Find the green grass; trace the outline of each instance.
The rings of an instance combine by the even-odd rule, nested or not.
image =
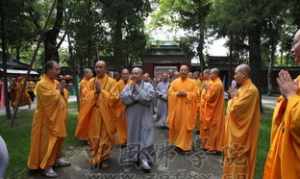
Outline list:
[[[7,179],[13,179],[24,178],[24,176],[27,172],[27,166],[26,168],[28,153],[29,153],[32,118],[33,112],[29,110],[19,110],[18,116],[16,124],[14,128],[10,128],[10,122],[2,114],[0,117],[0,134],[4,139],[6,141],[9,152],[10,157],[9,166],[6,172]],[[68,132],[68,136],[65,141],[64,147],[73,146],[79,145],[79,142],[75,139],[74,134],[77,114],[76,113],[76,103],[71,103],[69,106]]]
[[[258,148],[257,152],[256,167],[256,173],[255,178],[257,179],[261,179],[263,175],[265,161],[269,147],[270,141],[270,133],[272,114],[272,110],[265,108],[264,111],[264,113],[262,117],[260,133],[259,140]]]

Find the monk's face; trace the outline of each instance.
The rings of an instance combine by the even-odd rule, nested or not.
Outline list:
[[[105,75],[106,73],[106,64],[102,62],[97,62],[95,66],[95,69],[96,75],[100,77]]]
[[[199,75],[199,72],[194,72],[193,75],[193,79],[198,79]]]
[[[87,79],[88,80],[92,78],[93,77],[93,73],[91,71],[87,71],[87,73],[86,71],[84,75],[85,79]]]
[[[291,52],[294,57],[295,61],[296,64],[300,64],[300,29],[296,34],[294,38],[294,39],[292,47]]]
[[[141,70],[139,69],[134,68],[132,71],[131,76],[131,80],[135,82],[139,82],[139,81],[143,80],[143,75]]]
[[[210,79],[214,80],[217,79],[218,75],[215,73],[211,73],[210,75]]]
[[[127,69],[123,69],[121,74],[121,78],[126,81],[129,79],[129,75],[130,75],[128,70]]]
[[[203,80],[208,80],[210,75],[210,73],[206,73],[208,72],[204,73],[203,74]]]
[[[193,78],[193,74],[194,73],[190,72],[188,73],[188,77],[192,79]]]
[[[150,75],[147,73],[146,72],[143,76],[143,80],[148,82],[149,80],[150,82]]]
[[[236,82],[238,85],[238,86],[242,85],[245,80],[246,80],[246,76],[243,72],[238,69],[235,70],[234,78]]]
[[[187,78],[189,73],[189,69],[186,65],[182,65],[184,66],[181,66],[180,70],[180,74],[181,78],[185,79],[186,78]]]
[[[53,69],[50,69],[47,73],[47,75],[50,77],[48,78],[55,79],[59,77],[58,75],[60,74],[60,68],[59,64],[55,63],[52,68]]]

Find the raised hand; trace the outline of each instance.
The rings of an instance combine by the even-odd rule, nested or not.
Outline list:
[[[294,81],[291,77],[288,71],[284,70],[281,70],[277,79],[277,81],[280,91],[283,96],[287,98],[296,94],[299,89],[298,83]]]
[[[96,94],[99,94],[101,91],[101,83],[97,80],[95,80],[95,86]]]

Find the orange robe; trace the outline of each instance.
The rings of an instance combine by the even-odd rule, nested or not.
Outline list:
[[[16,108],[18,104],[18,106],[31,105],[32,101],[30,96],[28,92],[27,83],[24,89],[23,91],[23,87],[25,80],[25,78],[21,78],[23,79],[18,79],[15,84],[15,85],[12,90],[12,107]]]
[[[229,108],[227,109],[226,124],[226,130],[224,154],[224,168],[223,179],[237,179],[241,178],[246,179],[254,179],[256,159],[257,143],[259,134],[261,114],[260,109],[260,100],[259,93],[257,89],[251,80],[247,80],[241,86],[238,90],[237,96],[231,99],[229,103]]]
[[[58,81],[49,79],[45,74],[41,79],[36,85],[37,107],[34,114],[32,126],[31,137],[31,145],[30,152],[27,165],[29,169],[45,169],[53,166],[56,160],[58,159],[64,139],[68,133],[66,131],[67,113],[68,108],[67,103],[68,93],[65,89],[63,96],[57,88]]]
[[[107,159],[110,155],[114,141],[115,126],[112,108],[112,89],[115,84],[115,80],[106,75],[102,78],[92,78],[89,82],[89,90],[86,91],[86,99],[85,104],[81,107],[77,126],[75,134],[76,137],[82,140],[88,140],[90,146],[91,152],[91,158],[90,162],[92,166],[98,164]],[[101,84],[101,92],[98,96],[95,92],[95,80],[99,80]]]
[[[126,144],[127,140],[127,121],[125,111],[125,106],[122,102],[120,98],[121,93],[126,85],[127,84],[129,83],[129,80],[126,84],[124,80],[119,80],[116,84],[112,91],[113,91],[114,103],[113,107],[116,120],[116,126],[118,138],[118,144]]]
[[[278,101],[274,110],[272,124],[271,139],[271,143],[267,158],[265,164],[264,175],[264,179],[300,179],[300,92],[298,92],[297,95],[291,96],[287,99],[283,97],[279,97]],[[300,76],[298,76],[297,81],[300,87]]]
[[[187,78],[184,82],[181,78],[178,78],[172,82],[169,89],[168,94],[168,115],[169,139],[169,144],[175,144],[176,146],[184,151],[190,151],[192,148],[192,130],[194,129],[195,125],[196,112],[197,108],[196,109],[197,101],[196,99],[197,95],[197,88],[196,83],[192,80]],[[180,97],[176,96],[179,91],[185,91],[188,95],[185,97]]]
[[[200,137],[202,146],[203,148],[206,144],[208,137],[208,120],[205,120],[206,116],[206,112],[205,110],[207,102],[206,95],[207,94],[210,83],[210,80],[205,80],[204,82],[203,80],[202,88],[200,94],[201,94],[199,106],[200,122]]]
[[[223,151],[223,145],[224,139],[223,141],[225,125],[224,116],[224,89],[222,81],[218,78],[214,80],[211,80],[211,82],[205,97],[206,99],[205,110],[204,108],[206,117],[203,119],[207,121],[208,125],[208,136],[207,141],[205,144],[204,148],[210,151]]]
[[[79,95],[80,99],[79,98],[80,102],[79,113],[77,120],[77,125],[76,129],[87,130],[88,130],[87,126],[89,125],[81,121],[82,120],[86,118],[81,117],[87,115],[87,110],[82,110],[82,109],[88,102],[88,92],[90,88],[89,84],[89,80],[86,80],[85,78],[81,80],[79,85],[80,87],[80,91]],[[75,135],[76,136],[79,138],[80,134],[78,134],[78,130],[76,130]],[[82,138],[81,138],[82,140],[84,139]],[[79,126],[80,125],[82,126]]]

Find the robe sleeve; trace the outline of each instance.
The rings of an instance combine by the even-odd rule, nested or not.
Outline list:
[[[139,88],[137,89],[138,95],[133,97],[136,98],[134,99],[141,103],[144,104],[149,104],[152,100],[154,96],[155,93],[154,90],[153,86],[151,84],[147,85],[146,84],[142,87],[144,88]]]
[[[300,96],[296,95],[288,98],[287,108],[286,110],[290,113],[288,114],[290,119],[288,126],[289,128],[290,131],[291,129],[291,134],[297,143],[300,143]]]
[[[128,106],[129,105],[134,104],[132,103],[136,103],[135,102],[132,96],[132,92],[130,88],[130,85],[126,85],[126,86],[121,93],[120,97],[123,103]]]
[[[53,135],[58,136],[64,137],[66,134],[65,128],[65,124],[66,116],[65,116],[67,108],[66,106],[66,102],[67,96],[60,94],[59,90],[54,89],[50,87],[51,86],[45,83],[39,83],[36,89],[37,95],[39,99],[40,103],[38,104],[41,105],[36,108],[39,109],[37,110],[42,109],[43,118],[46,120],[48,129]],[[66,90],[65,93],[67,93]]]
[[[255,99],[256,95],[259,95],[253,90],[255,89],[246,89],[248,90],[244,90],[241,94],[241,91],[236,98],[235,96],[231,101],[231,103],[229,111],[228,110],[230,117],[231,115],[233,119],[241,120],[247,118],[247,116],[249,113],[249,109],[252,108],[253,103],[253,99]],[[246,120],[245,123],[247,122]]]

